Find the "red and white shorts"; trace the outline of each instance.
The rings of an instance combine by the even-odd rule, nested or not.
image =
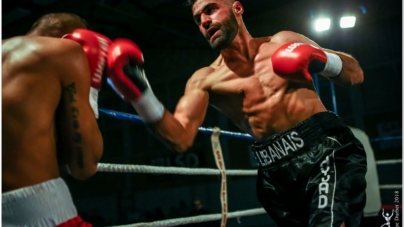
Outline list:
[[[27,187],[8,192],[2,194],[2,226],[30,226],[53,227],[55,226],[68,227],[78,226],[83,227],[89,227],[92,225],[84,222],[77,214],[77,211],[74,205],[71,195],[67,186],[62,178],[58,178]]]

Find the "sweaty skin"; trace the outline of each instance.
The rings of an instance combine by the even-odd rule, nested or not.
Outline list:
[[[239,1],[233,3],[229,0],[197,0],[192,8],[194,19],[201,32],[212,48],[221,50],[220,56],[209,66],[197,70],[188,81],[186,87],[184,95],[179,101],[174,114],[166,112],[162,120],[152,126],[160,138],[177,151],[184,151],[190,147],[205,117],[208,103],[222,112],[241,129],[252,136],[256,141],[261,141],[274,134],[283,132],[314,114],[326,110],[315,91],[312,81],[300,80],[293,82],[282,78],[273,72],[271,61],[271,56],[281,45],[291,42],[307,43],[319,47],[316,43],[304,36],[290,31],[282,31],[272,36],[257,38],[253,38],[248,32],[242,19],[243,8]],[[363,82],[363,73],[358,63],[354,58],[347,54],[321,48],[322,50],[336,54],[340,57],[343,63],[342,73],[331,81],[341,86],[349,86]]]
[[[271,64],[267,64],[273,52],[277,49],[278,45],[270,42],[271,37],[265,38],[252,39],[253,45],[258,47],[257,53],[255,59],[249,62],[247,61],[242,64],[226,64],[221,56],[216,62],[206,69],[206,73],[196,73],[190,80],[199,80],[199,83],[194,85],[191,89],[200,89],[208,91],[210,95],[210,104],[222,112],[232,120],[239,128],[253,136],[258,141],[262,140],[273,134],[282,132],[302,121],[312,115],[325,110],[325,109],[315,92],[312,82],[296,83],[290,82],[278,76],[273,72]]]
[[[24,36],[3,40],[2,45],[2,157],[2,193],[12,190],[36,184],[59,177],[59,169],[67,168],[71,175],[78,179],[85,179],[94,174],[96,170],[97,163],[102,154],[102,138],[93,112],[89,103],[90,74],[86,57],[80,45],[72,41],[46,37],[34,36]]]

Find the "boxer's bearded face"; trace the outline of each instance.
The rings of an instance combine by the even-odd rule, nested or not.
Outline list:
[[[212,48],[213,49],[217,50],[221,50],[227,48],[231,43],[237,34],[239,28],[238,23],[234,14],[233,14],[230,10],[229,15],[226,19],[221,22],[216,22],[212,23],[210,27],[205,34],[205,37]]]
[[[232,5],[228,2],[224,0],[199,0],[194,3],[192,8],[194,16],[194,19],[200,30],[203,35],[213,49],[220,50],[227,48],[232,42],[238,32],[239,27],[237,19],[235,15],[232,10]]]

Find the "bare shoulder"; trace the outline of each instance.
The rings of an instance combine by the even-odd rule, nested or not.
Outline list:
[[[83,52],[79,44],[72,41],[63,39],[47,37],[36,37],[21,36],[17,37],[11,38],[2,41],[2,50],[3,62],[8,59],[22,63],[29,64],[37,64],[41,62],[49,60],[52,61],[59,58],[69,58],[70,54],[76,55],[80,55],[81,52]]]
[[[290,42],[295,42],[308,43],[313,45],[318,46],[314,41],[303,35],[292,31],[281,31],[272,36],[271,42],[282,44]]]
[[[186,86],[186,91],[197,89],[208,90],[210,86],[209,85],[207,81],[209,81],[207,79],[211,73],[215,71],[215,70],[213,67],[209,66],[198,69],[197,71],[194,72],[194,73],[189,79]]]
[[[55,76],[64,84],[72,80],[81,80],[82,75],[88,73],[88,65],[86,57],[82,47],[77,43],[71,40],[57,38],[43,37],[32,37],[22,36],[3,41],[2,52],[2,62],[3,78],[13,78],[17,75],[26,75],[26,72],[32,72],[32,75],[50,75]]]
[[[73,54],[74,55],[79,55],[83,53],[83,49],[82,48],[78,43],[71,40],[65,39],[56,38],[44,37],[37,37],[38,39],[36,40],[39,46],[42,53],[46,56],[54,57],[55,55],[58,56],[61,54],[65,54],[64,58],[69,57]]]

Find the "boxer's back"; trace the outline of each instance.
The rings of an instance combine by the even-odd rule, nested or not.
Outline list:
[[[52,59],[57,57],[58,49],[64,49],[58,46],[58,40],[53,38],[37,37],[18,37],[3,41],[2,52],[2,163],[2,182],[3,192],[53,179],[59,176],[56,154],[56,140],[55,115],[61,95],[61,84],[60,79]]]

